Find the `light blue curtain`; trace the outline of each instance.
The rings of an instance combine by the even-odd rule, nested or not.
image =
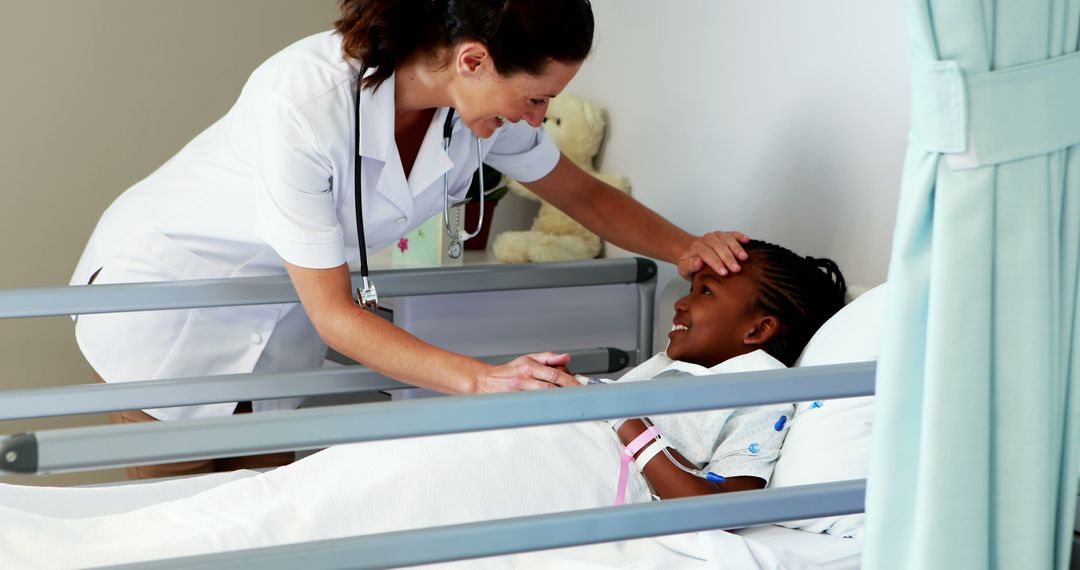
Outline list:
[[[1077,288],[1080,244],[1080,0],[908,0],[907,13],[912,84],[912,126],[889,273],[889,305],[884,344],[878,372],[877,408],[867,501],[866,569],[1067,568],[1077,485],[1080,385],[1080,313]]]

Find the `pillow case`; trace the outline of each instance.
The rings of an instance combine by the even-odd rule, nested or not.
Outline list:
[[[873,416],[873,396],[798,403],[769,487],[784,487],[865,478],[867,474]],[[876,360],[879,355],[886,297],[886,285],[882,284],[866,292],[840,310],[820,328],[807,345],[795,366],[812,366]],[[856,514],[792,521],[778,524],[786,527],[845,536],[855,536],[863,526],[864,514]]]

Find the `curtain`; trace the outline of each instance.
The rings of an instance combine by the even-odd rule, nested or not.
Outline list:
[[[1067,568],[1071,545],[1077,484],[1080,386],[1080,310],[1077,303],[1080,239],[1080,0],[907,0],[907,13],[912,96],[912,123],[890,265],[886,328],[878,371],[875,428],[867,495],[865,569]]]

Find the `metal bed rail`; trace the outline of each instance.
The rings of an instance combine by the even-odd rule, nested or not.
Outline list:
[[[381,295],[386,298],[461,293],[621,284],[638,285],[639,306],[636,353],[642,356],[652,355],[653,299],[655,293],[657,270],[655,262],[644,258],[617,258],[581,261],[535,264],[485,265],[430,269],[409,269],[374,271],[371,275],[378,282]],[[93,285],[0,290],[0,319],[229,306],[252,305],[299,302],[287,274],[273,276],[124,284],[97,284]],[[353,288],[361,284],[360,273],[352,273]]]
[[[287,274],[270,276],[162,282],[14,289],[0,290],[0,319],[209,307],[287,303],[299,302]],[[628,283],[644,284],[656,278],[656,263],[644,258],[619,258],[537,264],[481,265],[430,269],[408,269],[373,271],[370,278],[377,279],[381,296],[400,297],[439,294],[567,287]],[[362,283],[358,272],[352,274],[353,286]]]
[[[571,389],[360,404],[182,421],[50,430],[20,434],[0,440],[0,471],[19,473],[50,473],[325,447],[335,444],[604,419],[751,406],[796,401],[873,395],[875,362],[858,363],[671,379],[666,381],[600,385]]]
[[[80,385],[6,391],[0,393],[0,421],[191,405],[298,397],[339,396],[376,391],[404,389],[413,387],[391,379],[363,366],[344,366],[296,372],[221,375],[204,377],[151,380],[134,382]],[[607,373],[624,369],[637,355],[629,352],[608,348],[569,350],[575,370],[583,374]],[[507,362],[520,355],[500,355],[477,358],[490,364]]]
[[[302,568],[309,570],[335,570],[393,568],[640,538],[717,529],[730,529],[778,521],[855,513],[864,511],[865,480],[849,481],[715,495],[534,516],[377,534],[113,566],[117,570],[152,570],[178,568],[197,570],[268,570]]]
[[[299,432],[322,432],[321,443],[370,440],[674,412],[874,395],[875,362],[858,363],[709,376],[537,392],[345,406],[326,410],[305,410],[260,414],[264,417],[244,416],[149,426],[116,426],[26,434],[0,441],[0,454],[6,459],[11,451],[48,452],[45,458],[21,456],[18,471],[27,471],[40,459],[56,468],[91,468],[105,463],[123,465],[134,459],[115,449],[132,444],[140,448],[141,460],[161,458],[152,448],[166,446],[178,458],[207,456],[185,441],[209,430],[218,438],[246,439],[248,451],[296,447]],[[308,570],[357,568],[389,568],[443,562],[714,529],[734,528],[779,521],[863,512],[866,480],[840,482],[735,493],[402,531],[129,564],[114,568],[276,569],[302,566]],[[56,453],[70,454],[92,446],[98,451],[82,452],[83,466],[53,459]],[[342,428],[350,433],[334,435]]]

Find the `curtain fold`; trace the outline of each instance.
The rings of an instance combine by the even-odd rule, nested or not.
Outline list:
[[[1047,94],[1048,108],[1008,108],[972,87],[971,76],[1007,80],[1010,71],[1078,51],[1080,0],[908,0],[909,55],[914,67],[956,61],[965,81],[960,113],[935,78],[913,81],[913,124],[936,126],[952,121],[967,134],[967,166],[913,134],[905,164],[889,277],[889,303],[883,349],[878,369],[877,410],[867,498],[867,540],[863,566],[870,569],[999,568],[1066,568],[1071,547],[1077,483],[1080,397],[1080,313],[1077,302],[1080,262],[1080,144],[979,166],[980,133],[995,133],[995,151],[1038,146],[1030,133],[1069,131],[1070,107],[1053,108],[1054,94]],[[1044,130],[1025,123],[1014,138],[986,123],[996,117],[1015,119],[1014,111],[1047,121]],[[1041,82],[1022,101],[1042,101]],[[920,97],[935,104],[914,107]],[[1023,92],[1029,84],[1007,86]]]

